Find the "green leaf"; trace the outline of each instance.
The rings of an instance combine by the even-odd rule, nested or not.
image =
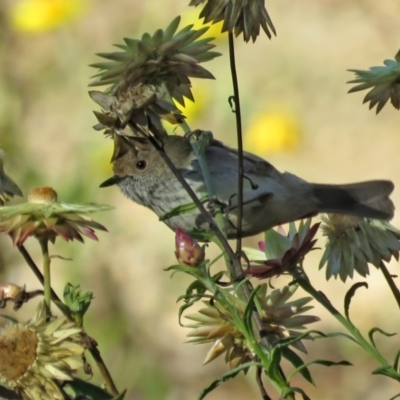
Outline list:
[[[200,300],[203,296],[206,290],[206,288],[201,282],[196,280],[189,285],[186,291],[186,294],[178,298],[178,301],[183,300],[184,304],[179,308],[178,319],[179,325],[184,326],[181,322],[181,318],[184,311],[189,308],[195,303]]]
[[[296,368],[295,371],[290,374],[287,379],[289,381],[295,374],[299,372],[308,382],[315,386],[315,383],[306,365],[298,354],[288,347],[284,347],[282,350],[283,357],[285,358],[292,363],[295,368]]]
[[[361,288],[359,287],[364,287],[368,288],[368,284],[365,282],[359,282],[352,285],[352,286],[347,292],[345,296],[344,302],[344,306],[345,314],[346,318],[351,322],[349,316],[349,309],[352,297],[353,297],[357,289]]]
[[[388,364],[389,365],[381,366],[372,371],[372,374],[375,375],[382,375],[387,376],[391,378],[395,379],[398,381],[400,381],[400,375],[394,370],[392,366]]]
[[[168,26],[165,30],[164,33],[164,41],[167,41],[171,39],[174,35],[180,23],[181,18],[182,17],[178,16],[174,18],[174,19]]]
[[[198,398],[198,400],[201,400],[205,398],[205,396],[211,392],[219,386],[229,380],[235,377],[243,370],[244,370],[250,367],[262,367],[262,364],[253,362],[249,362],[240,365],[224,374],[222,377],[212,382],[209,386],[204,389],[203,389]]]
[[[126,388],[125,390],[118,395],[111,400],[122,400],[124,399],[127,392]]]
[[[75,378],[71,381],[64,382],[75,392],[76,395],[83,395],[90,398],[94,400],[113,400],[120,399],[119,397],[115,398],[108,392],[93,384],[78,378]]]
[[[399,366],[400,354],[400,350],[398,350],[395,357],[394,364],[394,368],[398,373],[399,371]]]
[[[314,364],[322,365],[326,367],[335,367],[340,365],[343,366],[348,367],[354,365],[345,360],[334,362],[336,361],[324,360],[316,359],[301,365],[289,374],[287,379],[289,381],[299,372],[304,376],[302,372],[306,369],[308,372],[308,366]],[[310,380],[310,384],[311,383],[315,386],[314,382]]]
[[[359,342],[353,337],[345,333],[341,332],[335,332],[326,334],[322,334],[320,331],[321,337],[313,337],[313,339],[317,339],[333,337],[343,337],[352,341],[357,344],[359,344]]]
[[[311,400],[305,393],[302,389],[295,387],[289,387],[283,391],[279,399],[280,400],[282,400],[287,399],[289,394],[298,393],[300,393],[303,399],[304,400]]]
[[[166,213],[159,218],[160,221],[164,221],[172,217],[179,215],[185,214],[193,211],[197,209],[197,206],[193,203],[189,203],[187,204],[179,205],[170,211]],[[203,196],[200,200],[201,201],[205,201],[207,198],[207,196]]]
[[[268,365],[267,374],[271,379],[278,381],[281,379],[280,365],[282,357],[282,348],[279,344],[278,346],[274,347],[270,353],[270,364]]]
[[[387,337],[391,337],[396,335],[398,333],[388,333],[377,327],[375,327],[371,329],[368,334],[370,340],[373,346],[376,348],[376,345],[373,337],[376,332],[380,333],[385,336]]]
[[[389,400],[393,400],[397,398],[400,398],[400,394],[398,394],[394,396],[389,399]]]
[[[93,298],[93,292],[87,292],[82,295],[80,289],[80,285],[73,286],[71,283],[67,283],[64,289],[63,297],[64,299],[65,305],[68,309],[70,314],[74,319],[78,326],[82,326],[84,313],[86,313],[90,305]]]
[[[252,319],[251,321],[253,311],[257,310],[256,309],[254,302],[255,297],[260,289],[261,286],[258,286],[257,288],[253,290],[248,299],[245,310],[244,309],[243,319],[246,329],[249,334],[253,336],[253,340],[254,338],[255,340],[254,335],[252,323]]]
[[[286,251],[291,247],[291,240],[287,237],[282,235],[275,230],[271,229],[267,231],[266,230],[265,235],[266,250],[265,252],[267,259],[274,259],[281,258]]]
[[[175,271],[172,275],[173,276],[175,272],[182,272],[186,273],[194,277],[196,280],[200,278],[202,274],[202,272],[201,268],[182,265],[174,265],[164,269],[164,271]]]

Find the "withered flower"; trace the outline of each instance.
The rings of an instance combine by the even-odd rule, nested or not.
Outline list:
[[[7,206],[0,208],[0,231],[10,235],[15,245],[21,245],[29,236],[42,237],[46,237],[53,243],[58,235],[67,241],[75,239],[83,243],[83,235],[95,240],[97,240],[94,229],[106,231],[105,227],[84,215],[90,213],[112,209],[108,205],[86,204],[74,204],[62,203],[57,201],[57,194],[52,188],[33,188],[28,197],[28,202],[14,206]]]
[[[385,221],[364,219],[356,217],[333,214],[321,217],[324,223],[321,227],[324,235],[327,237],[326,247],[319,266],[320,270],[326,263],[326,279],[339,276],[344,283],[348,277],[353,278],[354,271],[364,277],[369,274],[369,263],[379,268],[383,261],[389,261],[393,257],[397,260],[399,259],[400,243],[400,231]]]
[[[17,285],[10,283],[5,284],[0,284],[0,308],[5,308],[8,302],[13,302],[14,304],[13,310],[18,310],[23,304],[31,299],[36,296],[45,294],[43,290],[37,290],[29,292],[26,291],[25,286],[21,287]]]
[[[201,4],[206,3],[200,14],[200,18],[204,18],[204,23],[215,23],[223,21],[222,32],[233,32],[237,37],[243,32],[243,39],[247,42],[251,39],[255,41],[260,32],[260,26],[269,38],[271,38],[271,32],[276,36],[276,31],[267,11],[264,4],[264,0],[191,0],[189,6],[197,6]]]
[[[380,112],[390,98],[392,104],[396,109],[400,110],[400,49],[393,60],[384,60],[384,66],[375,66],[366,71],[364,70],[350,69],[349,71],[356,73],[357,78],[348,82],[349,83],[356,83],[359,84],[348,91],[351,93],[367,89],[371,89],[365,97],[363,103],[370,102],[369,109],[377,106],[376,111],[377,115]]]
[[[216,301],[212,304],[205,302],[206,307],[201,309],[195,314],[186,315],[186,318],[195,322],[186,326],[194,329],[188,333],[188,342],[197,343],[213,343],[204,361],[204,365],[225,353],[225,360],[232,369],[241,364],[253,360],[255,356],[241,331],[235,325],[234,320],[226,309]],[[263,285],[257,295],[262,311],[261,319],[268,341],[272,344],[278,340],[289,337],[295,338],[301,334],[297,331],[305,329],[305,325],[318,321],[318,317],[307,315],[300,315],[312,308],[312,306],[306,306],[313,298],[307,297],[287,302],[297,289],[297,285],[286,286],[267,294],[267,285]],[[245,304],[242,299],[232,296],[231,304],[235,305],[239,314],[244,314]],[[306,352],[306,348],[300,340],[292,345],[298,350]]]
[[[198,64],[210,60],[221,54],[209,50],[216,46],[211,44],[212,38],[198,39],[208,30],[208,26],[197,30],[192,29],[193,25],[186,26],[176,33],[180,22],[180,17],[176,17],[164,31],[159,29],[152,36],[148,33],[143,34],[141,39],[124,39],[125,44],[115,46],[123,51],[112,53],[98,53],[99,56],[110,61],[92,64],[91,66],[100,70],[95,76],[96,80],[92,82],[90,86],[113,85],[108,90],[111,94],[126,93],[139,84],[159,86],[164,84],[171,97],[177,100],[180,104],[184,105],[184,97],[194,100],[191,92],[190,78],[199,78],[214,79],[213,75]]]
[[[311,227],[311,218],[305,222],[301,221],[297,229],[294,223],[290,223],[290,228],[287,235],[281,226],[277,230],[271,229],[265,233],[265,241],[259,243],[259,250],[249,248],[245,248],[244,250],[250,262],[245,272],[246,276],[252,276],[261,279],[269,278],[286,273],[297,265],[304,259],[305,255],[313,249],[317,239],[314,239],[320,225],[319,223],[315,224]]]
[[[24,324],[16,323],[10,323],[0,331],[0,380],[27,400],[64,400],[65,396],[60,390],[58,381],[68,381],[72,379],[71,374],[83,365],[80,357],[85,349],[78,342],[78,334],[82,331],[71,323],[68,323],[64,317],[60,317],[48,322],[43,301],[38,306],[36,313],[30,321]]]
[[[15,195],[18,196],[23,196],[22,192],[20,189],[9,176],[5,174],[4,169],[3,163],[3,159],[5,155],[4,151],[0,148],[0,206],[4,205],[7,201]]]
[[[114,95],[110,95],[97,91],[93,91],[89,92],[92,99],[104,109],[102,113],[94,111],[95,115],[99,122],[94,129],[99,131],[105,129],[104,134],[112,136],[116,135],[130,136],[134,136],[148,130],[161,136],[164,131],[161,120],[165,120],[172,124],[177,124],[183,122],[184,117],[175,105],[168,101],[164,100],[164,94],[153,85],[144,85],[140,83],[134,87],[130,88],[125,91],[120,90]]]

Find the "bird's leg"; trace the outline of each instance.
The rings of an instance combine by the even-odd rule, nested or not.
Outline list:
[[[204,205],[206,202],[206,207],[210,213],[214,218],[215,214],[216,216],[217,210],[224,214],[227,210],[229,208],[229,204],[227,204],[221,201],[216,198],[210,198],[212,199],[207,199],[203,201]]]
[[[248,176],[244,175],[243,174],[243,178],[249,181],[249,182],[251,186],[252,190],[254,190],[258,189],[259,185],[258,187],[258,184],[253,183],[253,182]]]

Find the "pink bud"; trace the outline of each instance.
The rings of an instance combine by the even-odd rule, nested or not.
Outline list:
[[[177,259],[180,264],[191,266],[197,266],[203,262],[205,257],[204,250],[189,234],[182,230],[179,227],[176,231],[175,241],[176,245],[176,249],[175,254]]]

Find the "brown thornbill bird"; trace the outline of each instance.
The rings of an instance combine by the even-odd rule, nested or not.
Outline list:
[[[393,182],[385,180],[376,180],[342,185],[310,183],[295,175],[287,172],[281,173],[273,165],[259,157],[250,153],[244,152],[244,176],[242,230],[241,237],[251,236],[267,230],[277,225],[317,215],[319,213],[336,213],[376,219],[390,220],[394,213],[394,206],[389,197],[394,188]],[[116,141],[117,153],[115,153],[113,164],[114,176],[102,183],[101,187],[117,184],[128,198],[151,209],[161,218],[177,207],[191,204],[192,200],[158,152],[149,141],[144,138],[139,139],[117,136]],[[210,200],[214,207],[221,207],[226,217],[226,231],[228,238],[238,237],[236,228],[238,213],[237,197],[238,177],[238,152],[213,139],[206,149],[204,156],[207,163],[216,198]],[[189,138],[172,135],[164,138],[163,149],[187,182],[201,200],[207,195],[204,179],[197,158],[192,149]],[[197,208],[163,220],[173,230],[180,228],[189,232],[195,229],[211,230],[208,223]]]

